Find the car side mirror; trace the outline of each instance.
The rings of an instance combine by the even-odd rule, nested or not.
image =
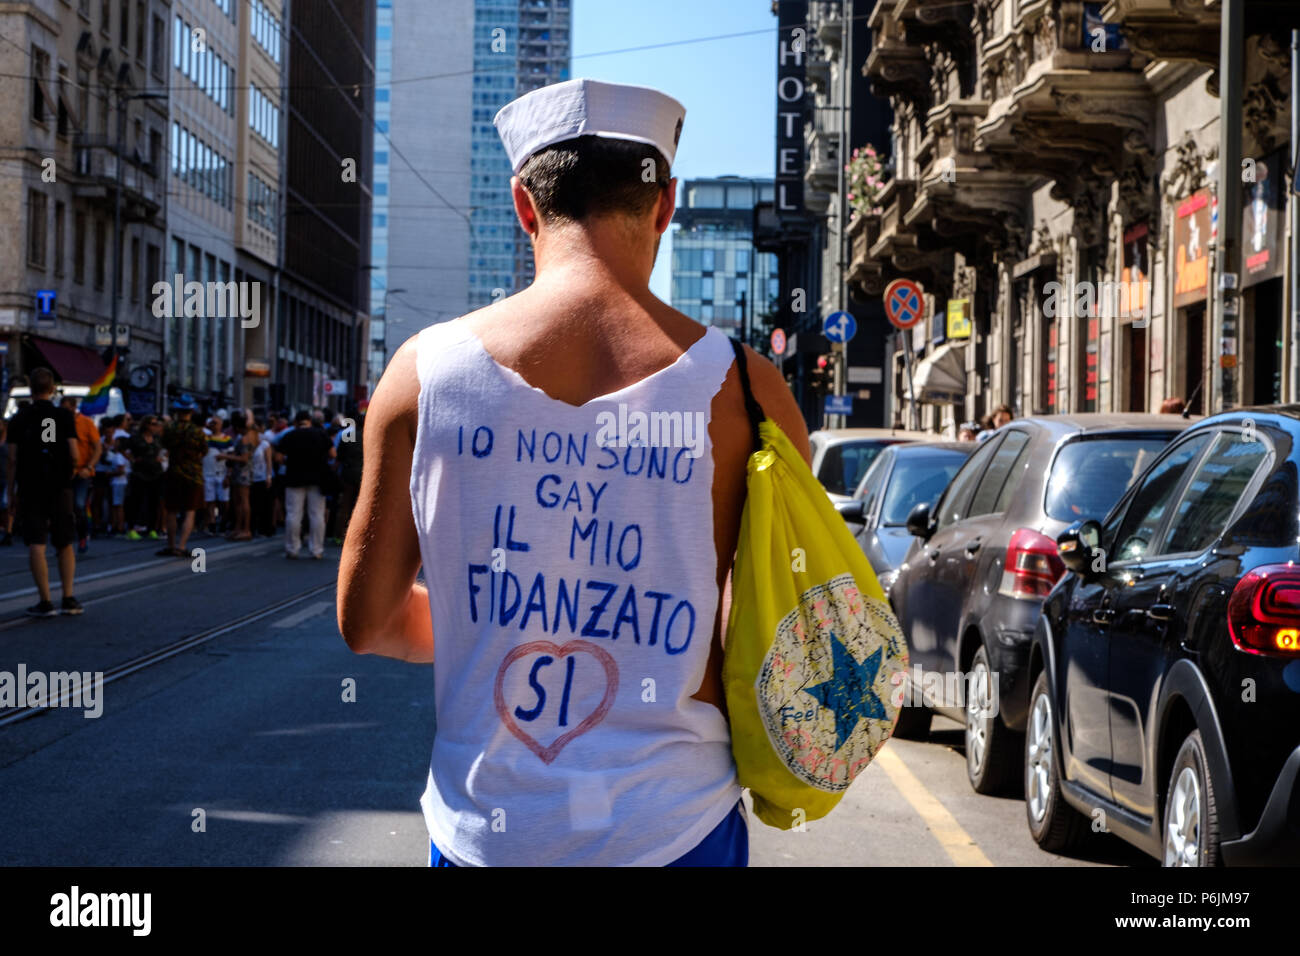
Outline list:
[[[931,507],[929,503],[922,502],[915,505],[909,514],[906,521],[906,527],[909,533],[924,540],[928,540],[934,532],[934,526],[931,514]]]
[[[836,503],[835,507],[838,512],[846,521],[861,524],[865,523],[864,509],[865,499],[852,499],[852,500]]]
[[[1095,576],[1094,565],[1095,559],[1102,554],[1100,547],[1101,537],[1101,526],[1096,520],[1075,521],[1057,536],[1057,551],[1065,567],[1085,578]]]

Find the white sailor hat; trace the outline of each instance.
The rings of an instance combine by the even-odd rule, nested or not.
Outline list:
[[[681,133],[686,108],[677,100],[653,88],[604,82],[580,78],[540,88],[510,102],[497,113],[494,121],[514,171],[517,175],[529,157],[548,146],[586,135],[640,142],[656,146],[671,167]]]

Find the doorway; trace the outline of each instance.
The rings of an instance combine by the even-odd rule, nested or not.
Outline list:
[[[1204,415],[1206,384],[1204,380],[1206,368],[1206,348],[1205,321],[1206,309],[1203,302],[1183,309],[1182,339],[1186,346],[1182,351],[1185,361],[1182,398],[1192,414]]]

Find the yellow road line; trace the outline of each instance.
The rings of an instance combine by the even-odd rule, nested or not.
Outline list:
[[[875,756],[875,762],[881,766],[895,787],[915,810],[956,866],[994,866],[953,816],[913,773],[893,750],[887,746]]]

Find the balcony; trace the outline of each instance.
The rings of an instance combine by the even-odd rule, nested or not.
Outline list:
[[[1102,20],[1112,24],[1122,23],[1123,34],[1132,49],[1152,59],[1185,60],[1215,68],[1219,66],[1220,20],[1221,11],[1218,4],[1188,2],[1184,0],[1110,0],[1101,11]]]
[[[1073,0],[1034,0],[1024,5],[1011,31],[998,35],[986,21],[980,21],[982,97],[989,101],[988,114],[976,126],[975,149],[992,154],[996,168],[1040,181],[1053,180],[1052,197],[1074,206],[1077,226],[1086,244],[1093,245],[1101,236],[1097,198],[1108,183],[1134,164],[1149,161],[1154,154],[1153,133],[1155,125],[1154,97],[1143,73],[1146,58],[1125,46],[1120,35],[1107,36],[1105,49],[1093,51],[1094,38],[1085,23],[1082,4]]]
[[[848,279],[855,297],[866,298],[882,294],[884,286],[884,271],[882,263],[870,257],[870,248],[879,230],[880,217],[876,215],[864,215],[853,218],[850,227],[851,258]]]
[[[74,142],[75,172],[77,178],[73,186],[74,196],[94,203],[100,202],[111,208],[118,175],[118,159],[114,145],[98,137],[78,136]],[[162,211],[166,176],[151,165],[128,155],[122,167],[122,216],[124,222],[150,222]]]
[[[918,149],[917,160],[920,173],[914,205],[904,214],[903,224],[913,231],[925,225],[969,255],[973,255],[977,245],[991,243],[996,246],[1014,245],[1024,236],[1023,213],[1027,200],[1025,175],[997,168],[992,155],[975,150],[975,129],[989,107],[985,101],[949,100],[932,109],[926,117],[927,134]]]
[[[908,42],[903,24],[894,14],[899,0],[878,0],[867,22],[872,30],[873,44],[864,67],[864,74],[870,78],[873,93],[880,97],[899,95],[912,100],[924,99],[929,93],[931,66],[921,45]]]
[[[820,50],[812,50],[806,62],[806,77],[809,88],[816,93],[826,95],[830,89],[831,77],[830,62],[819,54]]]
[[[843,32],[843,25],[841,17],[842,5],[838,2],[826,2],[826,0],[816,0],[809,4],[808,21],[818,41],[828,47],[828,52],[833,56],[838,56]]]
[[[808,139],[808,164],[804,176],[806,189],[813,192],[837,192],[839,187],[840,166],[839,133],[814,127]]]

